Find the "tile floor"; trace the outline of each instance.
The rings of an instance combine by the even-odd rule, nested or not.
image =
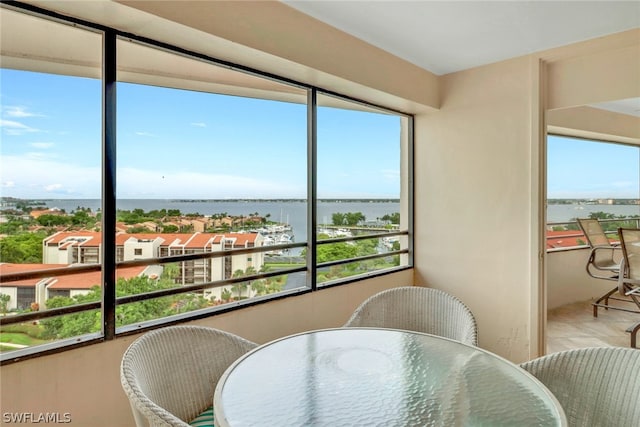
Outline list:
[[[549,310],[547,321],[547,353],[584,347],[619,346],[630,347],[630,334],[624,331],[630,326],[640,320],[640,314],[602,308],[598,308],[598,317],[593,317],[593,312],[591,301],[582,301]],[[631,309],[635,308],[635,304],[613,301],[609,303]],[[640,341],[640,332],[637,339]]]

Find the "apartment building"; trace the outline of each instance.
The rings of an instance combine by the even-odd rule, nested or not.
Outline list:
[[[259,233],[235,233],[221,234],[196,232],[188,234],[184,233],[155,233],[131,234],[119,232],[116,236],[116,262],[154,258],[188,254],[195,254],[225,250],[242,249],[262,246],[264,239]],[[43,240],[43,264],[86,264],[99,263],[102,258],[102,233],[86,231],[57,232]],[[202,283],[230,278],[238,270],[245,271],[250,267],[259,272],[264,263],[264,253],[259,252],[252,254],[241,254],[220,258],[204,259],[181,262],[179,283],[184,284]]]
[[[257,247],[262,246],[263,238],[259,233],[230,233],[225,235],[197,232],[190,234],[136,234],[118,233],[116,240],[116,256],[117,262],[161,257]],[[73,264],[94,264],[100,262],[102,237],[101,232],[79,231],[58,232],[44,239],[43,244],[43,264],[16,264],[0,263],[0,274],[8,274],[54,268],[61,268]],[[100,272],[88,272],[86,273],[0,283],[0,293],[9,295],[8,309],[28,309],[35,303],[38,309],[45,309],[47,299],[57,296],[71,297],[87,293],[93,286],[100,286],[102,281]],[[175,284],[185,285],[209,282],[231,278],[238,271],[245,271],[249,268],[259,272],[264,262],[264,252],[234,255],[220,258],[202,259],[180,262]],[[158,277],[162,272],[162,266],[125,267],[116,269],[118,278],[128,278],[144,275]],[[223,290],[232,288],[228,286],[204,290],[204,298],[221,299]],[[251,296],[253,290],[247,289],[247,296]]]
[[[77,274],[38,278],[7,282],[0,282],[0,294],[9,295],[7,310],[43,310],[47,308],[46,300],[56,297],[71,297],[87,294],[94,286],[100,286],[102,281],[101,272],[86,272]],[[47,269],[68,267],[68,264],[24,264],[0,263],[0,274],[4,275],[22,272],[34,272]],[[126,267],[118,269],[116,273],[118,279],[128,279],[138,276],[150,276],[161,271],[153,266],[138,266],[134,267]]]

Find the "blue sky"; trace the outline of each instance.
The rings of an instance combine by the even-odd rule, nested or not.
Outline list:
[[[606,144],[580,139],[562,137],[550,135],[548,139],[547,198],[640,198],[640,148],[636,146],[631,146],[619,144]]]
[[[306,198],[306,105],[120,83],[118,87],[117,152],[117,190],[119,198]],[[100,153],[101,137],[100,82],[96,80],[1,69],[0,80],[2,153],[1,168],[2,195],[27,198],[100,198]],[[353,197],[398,198],[400,189],[399,172],[399,118],[389,115],[337,109],[320,108],[318,114],[318,172],[320,197]]]
[[[121,83],[118,87],[117,188],[119,198],[306,198],[306,107],[301,105]],[[101,135],[100,84],[97,80],[0,69],[1,138],[0,181],[1,195],[26,198],[100,198],[100,157]],[[318,184],[320,197],[366,197],[399,198],[399,119],[393,116],[320,107],[318,114]],[[548,150],[548,198],[639,198],[639,148],[549,136]]]

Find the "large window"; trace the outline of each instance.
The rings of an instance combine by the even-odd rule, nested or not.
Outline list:
[[[601,141],[575,138],[550,134],[547,139],[547,220],[549,224],[547,232],[547,249],[558,250],[587,244],[586,238],[582,235],[576,222],[576,218],[596,218],[600,220],[605,231],[615,240],[617,227],[637,227],[640,214],[640,147]]]
[[[409,234],[411,223],[411,117],[300,83],[282,79],[191,52],[92,28],[90,23],[70,25],[2,5],[2,115],[2,238],[0,295],[2,304],[2,361],[95,341],[189,318],[202,317],[284,296],[291,296],[410,267],[411,261]]]

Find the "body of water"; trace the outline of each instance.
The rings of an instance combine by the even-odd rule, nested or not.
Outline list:
[[[209,215],[225,213],[234,216],[242,215],[247,216],[257,212],[261,216],[268,216],[270,221],[288,224],[292,227],[293,234],[300,236],[303,241],[306,234],[306,203],[302,201],[220,201],[200,200],[196,201],[149,199],[119,199],[116,208],[124,210],[142,209],[146,212],[159,209],[179,209],[182,214],[197,213],[204,215]],[[319,224],[332,224],[332,213],[362,212],[367,221],[374,221],[378,218],[399,212],[400,207],[398,202],[356,201],[345,201],[341,202],[318,202],[317,220]],[[640,205],[571,204],[549,204],[547,210],[547,222],[563,222],[586,217],[595,212],[604,212],[619,216],[640,216]],[[80,207],[91,208],[94,212],[100,209],[101,203],[100,199],[56,199],[43,201],[48,208],[56,207],[70,212]]]
[[[141,209],[147,212],[152,210],[169,209],[179,209],[182,214],[197,213],[207,216],[226,213],[232,216],[248,216],[257,212],[259,216],[265,217],[269,215],[268,220],[291,225],[294,241],[306,241],[306,226],[307,204],[303,201],[221,201],[199,200],[195,201],[148,199],[118,199],[116,209],[125,210]],[[391,215],[400,211],[399,202],[352,201],[341,202],[318,202],[317,219],[318,224],[332,224],[332,213],[362,212],[367,221],[373,221],[386,215]],[[57,199],[43,201],[47,207],[63,209],[68,213],[81,207],[88,208],[95,212],[100,209],[102,202],[98,199]]]
[[[549,204],[547,208],[547,222],[566,222],[575,220],[575,218],[588,218],[591,213],[599,212],[603,212],[619,216],[636,216],[640,215],[640,205],[616,205],[594,204]]]

